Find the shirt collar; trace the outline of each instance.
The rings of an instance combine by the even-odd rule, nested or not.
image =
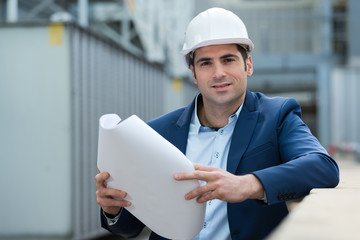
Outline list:
[[[199,133],[200,130],[202,126],[198,117],[197,110],[198,103],[198,99],[200,95],[200,93],[196,96],[195,103],[194,111],[192,115],[191,125],[193,125],[193,130]],[[242,103],[235,113],[229,116],[228,120],[228,124],[233,121],[236,121],[238,118],[240,113],[243,106],[243,103]]]

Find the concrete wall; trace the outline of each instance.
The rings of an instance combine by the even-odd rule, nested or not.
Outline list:
[[[1,170],[0,179],[1,202],[0,207],[0,236],[9,235],[39,234],[68,235],[71,230],[71,204],[70,137],[70,70],[68,62],[69,56],[68,47],[69,43],[65,37],[65,28],[54,29],[50,26],[28,27],[8,27],[0,28],[0,110],[1,114],[0,125]],[[62,34],[61,43],[52,42],[52,34]]]

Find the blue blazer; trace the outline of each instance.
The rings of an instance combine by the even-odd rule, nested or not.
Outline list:
[[[339,181],[339,172],[337,164],[328,154],[301,119],[301,110],[297,101],[290,98],[269,98],[263,94],[247,91],[243,107],[235,127],[227,161],[227,171],[233,174],[240,175],[251,173],[257,176],[262,183],[266,193],[267,201],[266,205],[263,201],[250,199],[240,203],[228,203],[227,206],[229,226],[232,239],[262,239],[270,233],[288,213],[285,201],[298,198],[307,194],[313,188],[335,187]],[[194,100],[188,106],[174,111],[149,122],[150,126],[184,153],[186,149],[189,127],[195,104]],[[104,217],[102,215],[102,226],[112,232],[118,233],[126,237],[136,236],[143,229],[144,225],[124,209],[118,222],[112,226],[108,226]],[[165,239],[152,232],[150,239]]]

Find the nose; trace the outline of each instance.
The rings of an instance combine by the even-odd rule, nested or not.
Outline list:
[[[222,64],[218,62],[216,62],[215,64],[214,62],[213,77],[215,79],[221,79],[225,77],[226,75],[226,74],[224,70],[224,66],[222,66]]]

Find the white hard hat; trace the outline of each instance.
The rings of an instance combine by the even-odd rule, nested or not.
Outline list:
[[[189,24],[185,35],[185,39],[182,51],[182,53],[186,66],[189,67],[189,53],[201,47],[220,44],[229,44],[233,43],[245,45],[248,51],[253,50],[254,46],[253,42],[249,39],[246,27],[242,20],[236,15],[230,11],[220,8],[211,8],[197,15]]]

